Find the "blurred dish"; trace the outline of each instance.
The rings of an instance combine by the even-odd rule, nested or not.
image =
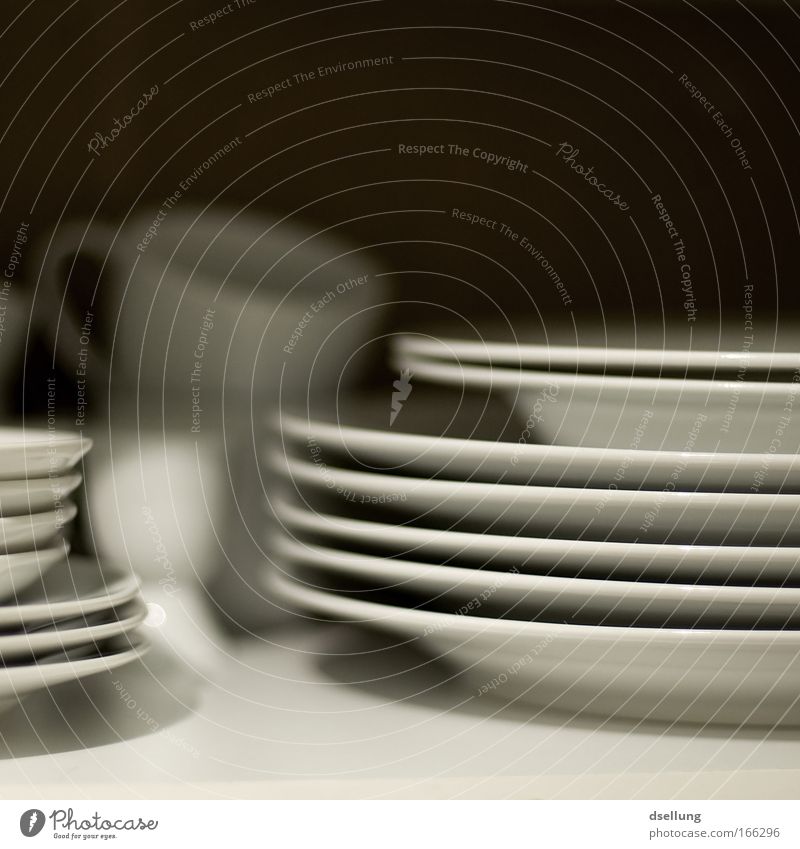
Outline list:
[[[15,428],[5,427],[0,429],[0,478],[4,480],[17,480],[25,478],[46,478],[56,475],[63,475],[76,465],[91,447],[92,440],[82,436],[59,431],[48,431],[42,428],[26,427]]]
[[[83,646],[64,652],[38,658],[33,662],[11,663],[0,669],[0,698],[12,703],[21,696],[33,691],[115,669],[142,657],[148,649],[148,643],[136,632],[130,636],[123,635],[96,645]]]
[[[0,603],[14,593],[19,593],[58,562],[65,560],[70,550],[68,542],[62,541],[58,545],[40,550],[0,555]]]
[[[14,604],[0,604],[0,627],[8,628],[30,623],[72,618],[117,607],[132,600],[139,592],[139,580],[132,575],[122,573],[117,570],[109,570],[104,574],[98,562],[92,558],[71,556],[63,569],[53,570],[44,575],[40,581],[35,581],[16,597]]]
[[[90,644],[123,634],[132,630],[144,620],[147,614],[147,609],[141,601],[130,603],[124,607],[81,618],[30,626],[17,633],[8,633],[0,634],[0,662],[8,661],[43,653],[50,653]]]
[[[82,477],[78,472],[58,476],[20,480],[0,480],[0,516],[5,517],[53,510],[61,499],[72,493],[82,483]]]
[[[53,539],[77,514],[77,508],[75,504],[66,498],[59,509],[51,511],[26,515],[0,518],[0,553],[10,553],[37,548]]]
[[[800,698],[796,687],[800,668],[800,632],[793,630],[694,630],[576,625],[545,620],[529,622],[422,611],[374,603],[312,589],[285,578],[273,577],[269,585],[286,604],[327,618],[366,625],[395,633],[442,660],[456,665],[463,680],[470,683],[474,697],[492,694],[511,700],[521,699],[539,708],[640,719],[736,724],[795,725],[800,721]]]

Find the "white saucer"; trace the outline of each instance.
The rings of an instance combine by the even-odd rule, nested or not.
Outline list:
[[[654,581],[671,579],[691,583],[702,582],[708,584],[734,582],[779,585],[787,581],[800,583],[800,547],[782,547],[682,545],[643,543],[625,543],[459,532],[351,519],[295,507],[282,499],[270,503],[279,521],[291,528],[309,534],[320,534],[341,544],[402,557],[427,557],[445,562],[454,561],[479,568],[515,569],[525,574],[587,575],[592,577]]]
[[[77,514],[77,506],[68,499],[63,499],[61,509],[33,514],[0,518],[0,553],[6,553],[31,550],[44,545],[54,538]]]
[[[465,365],[405,356],[398,358],[397,367],[409,370],[413,378],[460,389],[501,390],[519,415],[520,422],[530,421],[536,441],[561,445],[627,449],[633,448],[672,451],[721,451],[731,453],[797,453],[800,449],[800,415],[785,415],[799,404],[800,382],[780,382],[639,377],[551,372],[488,366]]]
[[[539,618],[592,620],[593,624],[644,625],[667,625],[671,627],[697,623],[705,627],[782,627],[800,623],[800,589],[676,584],[558,577],[514,573],[417,562],[389,557],[373,557],[347,551],[318,546],[282,538],[276,548],[279,563],[313,567],[314,571],[340,579],[355,580],[360,591],[391,591],[410,594],[419,604],[437,600],[457,610],[481,610],[481,615],[506,616],[521,620]]]
[[[79,679],[118,668],[143,656],[149,647],[145,639],[135,632],[132,636],[124,635],[110,640],[107,645],[83,647],[37,659],[35,663],[26,663],[0,668],[0,698],[10,702],[23,695],[36,690]],[[98,647],[103,653],[98,655]]]
[[[28,478],[44,478],[55,475],[63,475],[77,464],[81,457],[92,447],[92,440],[83,436],[59,431],[52,431],[39,427],[2,427],[0,431],[0,477],[9,480]]]
[[[449,477],[494,482],[573,486],[608,486],[610,481],[618,489],[659,489],[667,485],[676,469],[681,468],[675,489],[708,491],[749,490],[757,481],[762,492],[800,490],[800,454],[755,454],[616,449],[531,444],[524,437],[518,443],[430,436],[334,424],[284,415],[278,423],[284,434],[294,442],[309,445],[311,440],[324,449],[345,454],[377,471],[398,471],[422,476],[446,471]]]
[[[396,350],[404,356],[446,359],[468,363],[556,370],[607,369],[636,369],[684,371],[690,369],[735,372],[741,369],[777,370],[790,371],[800,368],[800,352],[757,351],[747,350],[732,351],[714,350],[661,349],[642,347],[607,347],[588,345],[558,345],[501,343],[415,336],[399,337],[395,342]]]
[[[797,724],[800,720],[800,696],[797,685],[800,668],[800,631],[694,630],[575,625],[546,621],[527,622],[421,611],[373,603],[311,589],[273,575],[270,590],[288,604],[326,618],[365,624],[392,632],[445,662],[453,663],[476,699],[492,694],[508,700],[523,699],[534,706],[619,717],[704,723]]]
[[[41,580],[28,586],[13,604],[7,603],[0,605],[0,627],[7,628],[38,622],[72,618],[116,607],[131,600],[138,594],[140,585],[135,576],[114,571],[102,572],[99,564],[92,558],[71,556],[63,568],[49,571]]]
[[[0,555],[0,603],[12,594],[21,592],[38,577],[43,574],[55,564],[65,559],[69,553],[70,547],[66,540],[52,547],[33,551]]]
[[[53,477],[16,480],[0,480],[0,516],[11,516],[49,511],[60,501],[75,490],[83,480],[78,472]]]
[[[274,454],[273,464],[296,485],[329,493],[331,498],[362,507],[374,506],[412,519],[448,525],[467,519],[473,529],[576,538],[583,535],[593,539],[615,539],[628,542],[671,539],[683,543],[793,544],[800,541],[800,494],[669,492],[642,490],[610,490],[583,488],[528,486],[429,479],[355,471]]]
[[[7,661],[44,653],[50,653],[91,644],[129,632],[141,623],[147,615],[147,609],[142,602],[132,602],[120,609],[104,611],[103,615],[95,614],[92,618],[98,621],[89,622],[84,618],[72,619],[39,627],[33,626],[24,633],[0,634],[0,660]]]

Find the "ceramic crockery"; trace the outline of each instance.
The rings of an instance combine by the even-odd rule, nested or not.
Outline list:
[[[309,567],[335,589],[340,582],[357,598],[356,587],[363,592],[381,592],[390,599],[393,594],[402,595],[408,607],[433,602],[451,607],[453,611],[477,609],[485,616],[531,619],[543,616],[602,624],[685,627],[689,624],[705,627],[783,627],[800,624],[800,589],[785,587],[769,588],[574,578],[459,567],[457,559],[447,565],[417,562],[409,559],[377,557],[285,538],[278,543],[276,553],[279,561],[292,567]]]
[[[270,585],[286,603],[310,614],[386,630],[454,667],[475,698],[490,695],[529,703],[533,707],[624,718],[734,724],[796,725],[800,720],[800,700],[796,687],[800,666],[800,630],[677,629],[575,625],[551,620],[521,621],[413,610],[320,591],[281,577],[271,576]]]
[[[800,583],[800,547],[685,545],[640,542],[636,544],[598,540],[582,540],[455,531],[426,527],[368,521],[313,511],[274,497],[269,503],[281,523],[293,532],[305,534],[307,538],[323,538],[329,545],[354,547],[377,554],[497,570],[515,569],[521,573],[653,581],[673,580],[686,583],[763,585],[772,587]]]

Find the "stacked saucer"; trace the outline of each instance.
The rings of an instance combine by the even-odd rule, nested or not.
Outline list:
[[[619,717],[705,723],[792,724],[800,723],[800,437],[791,412],[797,391],[798,355],[509,346],[404,339],[396,350],[400,383],[430,383],[460,399],[468,390],[492,390],[489,404],[522,413],[501,441],[399,430],[400,416],[381,427],[288,416],[280,422],[285,452],[269,459],[285,473],[290,494],[270,503],[285,530],[274,555],[283,574],[272,582],[289,604],[317,616],[365,623],[391,632],[457,667],[477,698],[484,695],[526,701],[536,708]],[[434,420],[426,401],[407,392],[402,417],[417,403],[420,419]]]
[[[92,443],[78,436],[45,430],[1,428],[0,433],[0,705],[6,707],[26,693],[121,665],[141,655],[145,642],[133,631],[144,619],[147,610],[139,597],[139,583],[134,577],[104,570],[95,559],[71,556],[66,534],[78,508],[69,497],[83,481],[75,468]]]

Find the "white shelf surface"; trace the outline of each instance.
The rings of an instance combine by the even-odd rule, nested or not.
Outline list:
[[[337,624],[310,628],[288,628],[268,638],[236,642],[221,650],[196,644],[183,660],[161,643],[140,663],[30,697],[0,717],[0,798],[36,799],[169,798],[688,798],[796,798],[800,787],[800,734],[797,729],[778,730],[650,726],[540,714],[526,705],[505,705],[452,683],[442,684],[447,672],[408,649],[385,649],[379,639]]]

